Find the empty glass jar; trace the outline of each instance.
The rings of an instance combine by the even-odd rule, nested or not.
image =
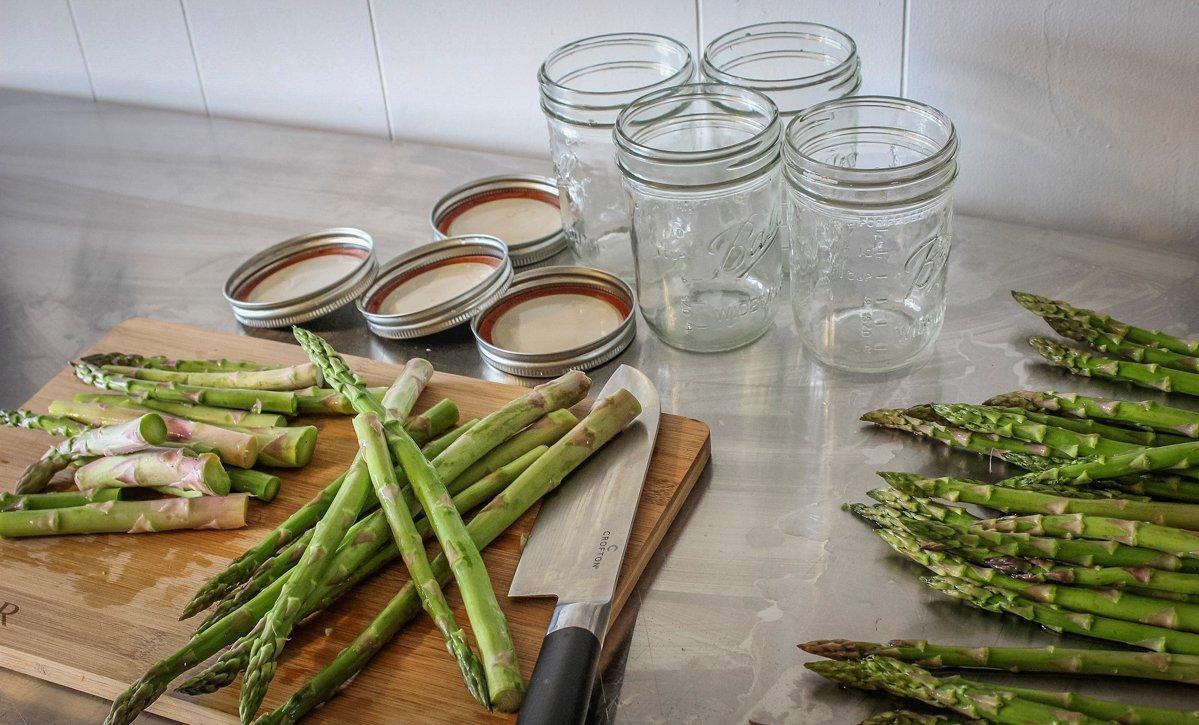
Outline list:
[[[668,344],[688,350],[708,352],[734,349],[758,339],[772,324],[781,282],[782,263],[776,239],[780,216],[780,141],[782,129],[774,103],[758,92],[733,85],[704,83],[678,86],[642,95],[620,114],[615,131],[617,158],[630,202],[638,303],[649,326]]]
[[[848,35],[832,27],[808,22],[771,22],[747,26],[730,31],[716,38],[706,47],[701,63],[702,79],[748,87],[767,95],[776,105],[784,124],[797,113],[818,103],[855,94],[861,85],[860,62],[855,43]]]
[[[565,45],[549,55],[539,70],[541,105],[548,122],[552,157],[560,193],[563,228],[575,255],[581,262],[632,279],[633,270],[628,211],[614,157],[612,130],[619,112],[631,101],[649,92],[691,81],[695,67],[688,47],[675,40],[654,34],[622,33],[591,37]]]
[[[826,102],[813,107],[794,118],[786,129],[784,148],[786,185],[789,199],[786,215],[792,242],[791,258],[792,304],[801,339],[811,355],[827,365],[859,372],[882,372],[906,366],[934,341],[944,320],[947,266],[951,243],[951,186],[956,176],[958,141],[952,122],[942,112],[918,102],[892,97],[864,96]]]

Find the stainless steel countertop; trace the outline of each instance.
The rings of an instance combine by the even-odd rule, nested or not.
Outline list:
[[[932,593],[861,524],[838,508],[879,484],[875,469],[996,477],[983,460],[863,426],[857,417],[868,409],[927,401],[974,401],[1013,388],[1053,388],[1152,398],[1153,393],[1072,378],[1037,362],[1023,339],[1048,329],[1009,300],[1008,288],[1027,289],[1109,309],[1124,318],[1180,332],[1199,330],[1199,252],[1185,258],[1156,253],[1134,242],[1075,236],[959,216],[950,277],[950,308],[944,330],[929,359],[908,373],[869,378],[824,370],[804,358],[786,305],[769,335],[746,349],[712,356],[669,349],[642,328],[629,351],[594,374],[598,387],[619,362],[638,366],[659,384],[665,410],[704,420],[712,427],[713,460],[634,598],[639,608],[631,634],[603,676],[600,716],[619,722],[849,723],[887,707],[886,698],[839,690],[804,670],[796,642],[828,636],[880,640],[903,636],[969,644],[1049,644],[1059,639],[1019,620],[973,611]],[[546,161],[117,106],[5,91],[0,97],[0,407],[20,404],[82,349],[127,317],[147,315],[281,340],[285,332],[248,330],[237,325],[219,292],[226,276],[246,255],[287,237],[327,227],[358,226],[374,235],[381,261],[429,239],[428,210],[441,193],[469,179],[502,172],[547,172]],[[516,380],[481,363],[466,328],[408,343],[373,338],[351,308],[311,325],[343,351],[391,361],[423,354],[440,370],[497,380]],[[3,671],[0,675],[0,721],[45,722],[97,718],[106,704]],[[1039,679],[1034,681],[1162,704],[1196,703],[1181,686]]]

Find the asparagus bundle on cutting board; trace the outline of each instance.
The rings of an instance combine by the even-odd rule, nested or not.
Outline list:
[[[166,440],[167,432],[163,419],[158,414],[148,413],[128,422],[81,432],[52,447],[22,473],[15,486],[17,493],[32,493],[43,490],[56,473],[81,460],[142,450],[161,444]]]

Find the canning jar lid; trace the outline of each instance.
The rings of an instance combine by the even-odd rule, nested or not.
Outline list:
[[[608,362],[625,350],[635,337],[635,301],[632,290],[616,276],[602,270],[579,266],[549,266],[525,271],[517,275],[508,291],[471,322],[480,354],[486,362],[499,370],[524,377],[546,377],[559,375],[569,370],[587,370]]]
[[[430,215],[430,222],[436,238],[442,239],[455,236],[483,234],[499,238],[507,245],[512,266],[524,266],[545,260],[564,249],[567,243],[562,224],[558,189],[555,180],[529,173],[487,177],[469,182],[447,192],[434,206]]]
[[[435,241],[400,255],[383,266],[374,282],[357,301],[357,306],[372,332],[382,337],[397,339],[417,338],[446,330],[472,318],[507,290],[512,281],[513,271],[506,245],[495,237],[484,235],[465,235]]]
[[[352,228],[333,228],[291,238],[258,253],[237,267],[225,282],[223,293],[237,320],[247,326],[260,328],[288,326],[312,320],[354,301],[373,281],[377,268],[372,237],[367,232]]]

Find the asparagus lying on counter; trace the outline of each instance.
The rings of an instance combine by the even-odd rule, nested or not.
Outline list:
[[[135,399],[124,395],[108,393],[83,393],[73,396],[76,403],[102,403],[109,406],[122,406],[156,411],[199,422],[225,426],[264,427],[278,427],[287,425],[286,417],[279,414],[254,412],[182,402],[165,401],[146,396],[139,396]],[[70,415],[64,411],[62,415]]]
[[[1154,364],[1147,364],[1097,356],[1072,349],[1045,338],[1033,336],[1028,343],[1046,360],[1077,375],[1130,383],[1166,392],[1173,392],[1199,396],[1199,374],[1164,367]]]
[[[100,456],[106,456],[143,450],[163,443],[167,436],[166,424],[158,414],[150,413],[124,423],[85,431],[71,437],[47,450],[40,459],[29,466],[19,477],[15,487],[17,493],[32,493],[43,490],[57,472],[65,469],[74,463]]]
[[[322,383],[319,370],[309,362],[301,365],[250,371],[198,372],[173,371],[156,368],[145,368],[108,364],[98,366],[102,371],[135,379],[213,388],[231,388],[286,391],[318,386]]]
[[[1199,355],[1199,340],[1186,340],[1155,330],[1150,330],[1130,325],[1113,319],[1107,315],[1087,309],[1074,307],[1066,302],[1050,300],[1049,298],[1022,292],[1012,291],[1013,298],[1022,306],[1047,320],[1064,320],[1074,322],[1106,335],[1118,343],[1125,342],[1146,347],[1166,349],[1183,355]]]
[[[1099,398],[1070,393],[1059,393],[1051,391],[1017,391],[996,396],[985,401],[985,405],[1008,406],[1058,414],[1062,416],[1108,422],[1137,429],[1145,429],[1192,438],[1199,438],[1199,412],[1167,406],[1153,401],[1131,401]]]
[[[0,537],[13,538],[62,534],[137,533],[189,529],[230,529],[244,527],[248,497],[242,493],[223,496],[202,496],[194,498],[173,498],[145,501],[126,501],[114,500],[56,509],[0,512]]]
[[[122,392],[134,396],[175,403],[186,403],[243,410],[257,413],[263,411],[294,415],[298,412],[297,393],[289,391],[252,390],[231,388],[208,388],[169,382],[156,382],[136,379],[116,374],[107,373],[95,366],[79,362],[75,364],[75,374],[82,381],[102,389]]]
[[[112,352],[83,356],[83,361],[96,366],[114,365],[186,372],[220,372],[266,370],[285,367],[277,364],[264,364],[242,361],[219,359],[170,359],[163,356],[147,356],[129,353]]]

